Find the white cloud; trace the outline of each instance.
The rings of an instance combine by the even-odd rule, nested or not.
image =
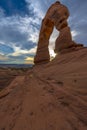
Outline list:
[[[6,56],[0,53],[0,61],[6,61],[10,59]]]
[[[38,41],[38,34],[40,33],[36,33],[34,34],[30,34],[30,36],[29,40],[30,40],[35,43],[39,42]]]
[[[34,56],[36,52],[36,48],[38,47],[35,47],[31,49],[28,51],[28,54],[33,54]]]
[[[15,56],[13,57],[25,55],[27,56],[28,54],[33,55],[35,55],[36,51],[36,46],[34,45],[37,45],[38,41],[39,30],[41,25],[41,22],[47,10],[52,3],[56,1],[57,0],[50,0],[46,1],[38,0],[39,1],[33,0],[26,0],[26,1],[28,4],[29,11],[32,10],[34,15],[29,15],[31,16],[26,15],[23,17],[22,17],[18,15],[13,16],[5,17],[4,11],[1,7],[0,10],[0,44],[8,46],[12,48],[14,52],[7,55],[7,57],[5,57],[0,51],[1,56],[2,56],[7,59],[8,59],[9,56]],[[71,14],[71,16],[69,19],[69,23],[72,31],[71,31],[73,39],[74,39],[80,42],[81,40],[87,42],[86,33],[83,31],[85,30],[86,32],[87,28],[86,23],[87,25],[86,14],[87,10],[86,9],[86,4],[84,3],[87,3],[85,0],[85,2],[77,1],[77,3],[76,5],[74,1],[71,1],[69,4],[69,0],[61,0],[62,2],[68,6]],[[54,31],[51,36],[50,38],[49,51],[51,56],[55,55],[53,49],[54,51],[55,45],[55,41],[58,36],[58,30],[57,32],[55,28]],[[80,7],[77,11],[77,9],[78,3]],[[81,6],[80,6],[80,2],[82,3]],[[72,4],[73,2],[73,6],[71,6]],[[85,10],[84,8],[85,6]],[[81,38],[82,37],[84,38]]]
[[[34,58],[32,57],[26,57],[25,59],[25,63],[28,64],[33,64],[34,62]]]
[[[34,12],[37,16],[37,17],[42,19],[44,16],[44,11],[42,10],[42,6],[40,2],[42,2],[40,0],[36,1],[37,0],[26,0],[26,1],[29,5],[29,9],[30,7],[30,2],[31,4],[32,9],[33,7]],[[44,2],[43,1],[43,3],[44,3]]]
[[[55,54],[54,50],[50,49],[49,51],[50,53],[50,57],[55,57],[56,56],[56,52]]]
[[[26,50],[22,49],[20,48],[22,47],[18,47],[14,45],[13,44],[13,48],[14,52],[7,55],[10,56],[15,56],[13,57],[20,56],[26,54],[31,54],[35,55],[36,49],[36,47],[29,50],[25,49]]]
[[[5,43],[2,41],[0,41],[0,44],[4,45]]]
[[[3,56],[4,56],[4,53],[0,52],[0,55]]]
[[[54,49],[55,47],[55,42],[56,40],[59,35],[59,31],[55,30],[57,29],[55,27],[54,29],[51,36],[50,35],[49,46],[50,49]]]
[[[24,48],[24,50],[28,49],[33,48],[33,46],[36,42],[37,44],[38,39],[39,29],[37,26],[39,26],[40,22],[40,20],[38,16],[37,17],[25,15],[25,17],[17,16],[19,15],[13,16],[5,17],[4,12],[5,11],[0,8],[0,32],[2,32],[0,36],[1,45],[2,44],[6,44],[7,46],[11,46],[11,48],[13,44],[22,48]],[[32,5],[32,3],[29,7],[29,8],[33,8]]]
[[[78,34],[78,32],[74,30],[72,31],[71,32],[73,38],[77,36]]]

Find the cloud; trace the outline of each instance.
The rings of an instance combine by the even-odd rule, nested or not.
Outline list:
[[[4,11],[0,6],[0,18],[4,16]]]
[[[20,59],[21,60],[24,60],[25,56],[29,55],[33,55],[34,57],[36,48],[36,43],[38,39],[39,30],[38,32],[39,25],[38,22],[38,18],[34,19],[34,17],[26,16],[25,17],[17,16],[6,17],[3,15],[1,15],[0,30],[0,32],[2,32],[0,36],[0,53],[8,54],[6,55],[11,59],[8,59],[12,61],[12,58],[14,59],[13,60],[18,61],[16,60],[17,58],[19,61],[19,56],[21,56]],[[14,57],[16,57],[16,59],[15,59]],[[2,12],[4,12],[3,10]]]
[[[6,56],[0,53],[0,61],[7,61],[9,58]]]
[[[34,55],[36,51],[36,47],[29,50],[25,49],[21,49],[20,47],[14,46],[13,48],[14,52],[8,54],[8,56],[15,56],[13,57],[17,56],[16,57],[18,56],[25,55],[29,54]]]
[[[5,58],[9,60],[7,61],[13,63],[20,61],[18,62],[24,62],[26,58],[26,56],[34,56],[35,54],[36,48],[36,44],[38,40],[38,36],[40,27],[40,18],[38,18],[36,12],[34,12],[33,8],[29,2],[28,3],[28,11],[30,14],[24,16],[24,17],[19,14],[13,15],[12,13],[10,16],[10,14],[6,16],[5,13],[6,10],[5,10],[1,8],[0,9],[0,19],[1,17],[0,26],[0,32],[2,32],[0,36],[0,53],[1,53],[8,54],[6,55],[10,58]]]
[[[24,17],[24,18],[16,16],[17,17],[13,16],[15,17],[9,17],[4,19],[4,18],[1,19],[0,26],[0,32],[2,32],[0,36],[0,40],[5,42],[6,43],[7,41],[7,44],[14,43],[12,44],[16,44],[16,46],[20,46],[24,48],[29,48],[29,45],[33,44],[34,46],[34,44],[37,40],[38,35],[36,34],[38,34],[37,25],[34,27],[31,25],[31,21],[33,21],[33,17],[32,19],[27,17]],[[36,21],[32,22],[33,23]],[[34,39],[33,37],[34,35]]]
[[[70,32],[72,33],[71,34],[74,39],[78,34],[78,32],[74,30]]]
[[[8,0],[10,1],[4,0],[0,0],[0,5],[4,10],[5,16],[8,16],[6,17],[14,15],[19,15],[23,17],[26,15],[32,16],[33,15],[33,11],[29,2],[28,7],[27,9],[27,4],[25,0]]]
[[[27,57],[34,57],[34,56],[36,52],[36,47],[38,42],[38,38],[41,25],[41,22],[44,17],[46,12],[50,5],[56,1],[57,0],[50,0],[46,1],[38,0],[39,1],[33,0],[11,0],[7,1],[3,0],[0,0],[0,43],[0,54],[4,54],[4,56],[7,56],[8,60],[8,62],[19,62],[23,63]],[[71,32],[74,40],[77,42],[84,43],[86,47],[87,45],[87,40],[86,36],[87,28],[87,16],[86,18],[87,10],[87,1],[77,0],[78,1],[63,0],[59,0],[68,7],[70,12],[70,16],[68,21],[71,28]],[[53,50],[55,47],[55,41],[58,36],[58,30],[57,32],[55,28],[53,32],[51,38],[50,36],[50,40],[49,49],[52,56],[53,54]],[[5,1],[5,5],[4,3]]]
[[[44,2],[41,2],[41,0],[38,0],[37,2],[35,0],[25,0],[28,3],[28,8],[29,8],[31,2],[31,6],[33,8],[33,10],[37,17],[41,20],[44,17],[44,11],[43,12]],[[43,5],[43,6],[40,6]],[[43,4],[42,3],[43,3]]]
[[[25,63],[28,64],[33,64],[34,62],[34,57],[26,57],[25,59]]]
[[[17,56],[15,57],[25,54],[29,53],[28,52],[27,50],[23,50],[19,47],[15,46],[13,48],[14,52],[9,54],[8,56]]]
[[[13,52],[13,48],[7,45],[0,43],[0,52],[6,55],[6,54],[11,53]]]

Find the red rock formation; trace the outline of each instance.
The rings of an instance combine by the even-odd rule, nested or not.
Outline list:
[[[0,92],[0,130],[87,130],[87,48],[82,48],[80,49],[76,48],[74,49],[79,49],[71,52],[70,53],[60,54],[53,59],[55,60],[53,60],[47,64],[43,65],[37,65],[28,71],[28,72],[21,76],[17,76],[11,83],[8,87]]]
[[[46,63],[50,61],[50,57],[48,47],[49,43],[49,39],[51,34],[53,31],[54,25],[58,31],[60,31],[59,37],[57,38],[55,46],[55,51],[56,53],[64,49],[74,45],[75,47],[76,45],[77,44],[72,41],[71,31],[70,33],[70,28],[68,26],[67,19],[69,16],[69,12],[66,6],[65,6],[59,2],[58,1],[51,5],[51,6],[48,10],[43,20],[42,19],[42,24],[40,32],[39,37],[38,45],[36,55],[34,59],[34,63],[37,64]]]
[[[56,40],[55,45],[55,53],[57,53],[57,52],[62,50],[68,47],[68,45],[69,47],[71,43],[72,45],[72,38],[70,30],[70,28],[68,26],[66,27],[61,30],[60,31],[59,36]]]
[[[49,43],[49,39],[51,34],[53,30],[53,26],[54,28],[52,21],[51,23],[49,19],[43,19],[41,29],[39,36],[38,46],[36,55],[34,59],[34,63],[37,64],[42,63],[46,63],[50,61],[50,57],[48,47]]]

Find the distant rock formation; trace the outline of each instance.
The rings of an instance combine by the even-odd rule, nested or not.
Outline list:
[[[49,42],[50,37],[53,31],[54,25],[56,28],[60,33],[59,32],[59,36],[56,40],[55,47],[55,51],[54,49],[55,53],[61,52],[60,51],[69,47],[76,46],[76,43],[72,41],[72,35],[71,37],[70,27],[68,25],[67,20],[69,16],[69,12],[67,7],[59,2],[58,0],[56,3],[55,1],[55,3],[51,5],[46,14],[43,20],[42,19],[42,24],[40,32],[39,37],[38,45],[36,55],[34,59],[34,63],[37,64],[46,63],[50,61],[50,57],[48,48]]]

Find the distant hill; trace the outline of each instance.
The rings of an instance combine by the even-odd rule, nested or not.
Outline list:
[[[11,68],[15,67],[13,68],[26,68],[34,66],[31,64],[0,64],[0,67],[5,68],[11,67]]]

